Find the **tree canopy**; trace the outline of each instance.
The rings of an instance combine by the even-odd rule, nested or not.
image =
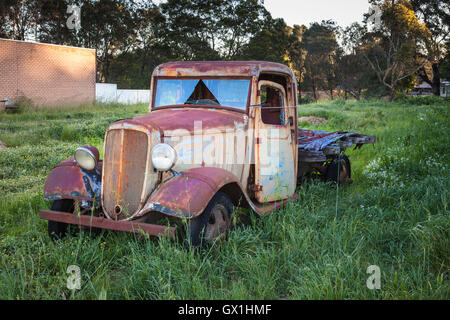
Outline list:
[[[283,19],[274,19],[264,6],[264,2],[260,0],[168,0],[157,5],[150,1],[126,0],[3,0],[0,4],[0,37],[19,40],[32,40],[49,43],[87,47],[97,49],[97,81],[114,82],[125,88],[141,88],[149,86],[152,71],[160,63],[178,60],[263,60],[283,63],[294,69],[301,92],[309,92],[317,100],[320,92],[327,91],[332,98],[337,94],[360,99],[362,95],[371,92],[388,95],[392,98],[398,90],[409,89],[420,80],[432,84],[434,93],[438,94],[441,79],[450,77],[449,49],[450,45],[450,4],[445,0],[369,0],[371,4],[379,6],[381,13],[381,25],[374,26],[369,16],[374,12],[368,12],[362,24],[356,22],[344,30],[331,20],[316,22],[308,26],[302,25],[288,26]],[[67,11],[68,5],[75,5],[81,8],[81,28],[74,30],[67,27],[66,22],[70,15]]]

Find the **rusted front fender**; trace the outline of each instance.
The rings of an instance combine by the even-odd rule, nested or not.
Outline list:
[[[192,218],[201,214],[204,210],[214,195],[225,186],[231,184],[237,184],[242,189],[238,178],[230,172],[223,169],[217,168],[201,167],[203,168],[196,168],[183,172],[164,183],[157,189],[152,194],[145,205],[138,214],[139,217],[151,211],[161,212],[168,215],[184,218]]]
[[[101,179],[101,161],[95,169],[90,171],[80,168],[74,158],[69,158],[55,166],[48,176],[44,186],[44,198],[47,200],[72,199],[92,201],[100,205]]]

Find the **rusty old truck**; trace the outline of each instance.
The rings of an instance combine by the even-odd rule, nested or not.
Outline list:
[[[298,128],[297,89],[296,77],[291,69],[285,65],[269,62],[220,62],[173,62],[160,65],[152,72],[149,114],[115,121],[111,124],[105,134],[103,161],[99,156],[99,152],[94,146],[84,146],[74,150],[74,157],[57,164],[49,174],[44,187],[44,199],[52,201],[51,210],[40,210],[40,218],[48,220],[48,232],[53,239],[66,235],[68,225],[77,225],[82,228],[106,229],[142,233],[150,235],[174,237],[178,228],[169,219],[182,220],[186,237],[195,245],[223,237],[230,228],[234,207],[248,207],[259,215],[271,213],[296,197],[296,189],[301,177],[312,173],[340,183],[351,182],[350,160],[341,153],[353,144],[357,148],[367,143],[375,143],[375,137],[351,132],[328,132]]]

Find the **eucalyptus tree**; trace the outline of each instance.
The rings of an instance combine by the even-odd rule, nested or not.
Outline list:
[[[306,52],[306,56],[304,60],[305,77],[304,86],[311,88],[315,100],[319,99],[318,90],[329,90],[333,98],[333,90],[336,85],[336,77],[337,59],[340,49],[337,40],[337,25],[332,21],[323,21],[320,23],[312,23],[303,36],[303,47]]]
[[[445,64],[448,63],[448,47],[447,45],[450,41],[450,2],[439,0],[411,0],[412,7],[416,14],[426,25],[430,32],[428,37],[425,42],[426,54],[431,66],[431,77],[425,68],[419,69],[419,74],[424,81],[430,84],[435,95],[440,95],[440,89],[441,69],[445,68]]]
[[[231,60],[242,54],[243,48],[249,43],[250,39],[266,25],[266,21],[272,19],[260,0],[169,0],[159,6],[166,19],[167,35],[166,40],[174,55],[185,60],[213,60],[224,59]]]
[[[375,27],[364,35],[361,44],[361,51],[370,66],[377,76],[379,82],[387,88],[392,101],[398,88],[402,81],[417,73],[427,63],[427,59],[423,57],[422,53],[426,50],[426,41],[430,36],[430,32],[425,23],[419,20],[414,11],[411,3],[407,0],[393,0],[375,1],[372,3],[377,3],[381,13],[380,24],[375,25]]]

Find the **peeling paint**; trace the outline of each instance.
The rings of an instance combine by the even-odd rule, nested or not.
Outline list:
[[[50,173],[44,185],[44,197],[46,200],[77,199],[87,201],[86,207],[92,207],[94,201],[99,207],[100,203],[101,175],[100,176],[102,162],[100,162],[96,169],[89,171],[83,169],[79,167],[75,159],[70,158],[56,165]]]

